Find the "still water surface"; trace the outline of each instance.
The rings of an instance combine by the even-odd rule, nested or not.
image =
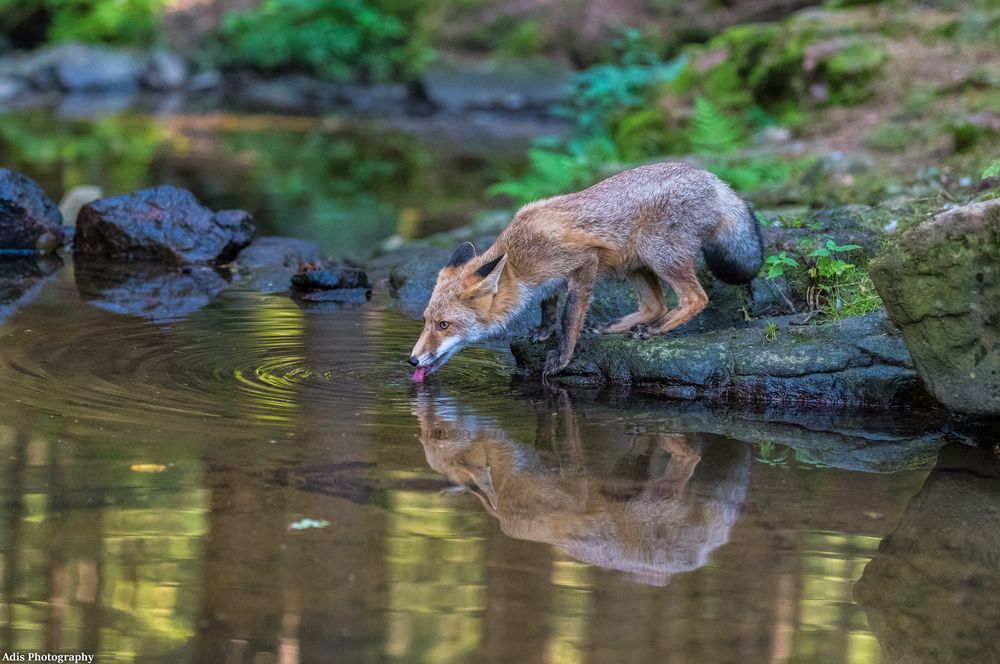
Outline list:
[[[0,475],[2,479],[0,629],[4,649],[94,651],[105,662],[549,661],[554,662],[884,662],[883,646],[906,649],[915,631],[944,648],[963,646],[949,625],[935,633],[934,615],[950,625],[951,602],[996,617],[997,560],[976,547],[997,539],[995,475],[935,470],[933,453],[887,473],[876,461],[853,470],[832,467],[793,447],[693,431],[690,417],[670,404],[630,398],[543,392],[511,384],[507,356],[490,348],[465,351],[426,386],[409,383],[404,358],[418,326],[378,303],[334,312],[305,312],[288,299],[232,288],[189,317],[166,324],[104,311],[79,295],[68,264],[34,301],[0,325]],[[951,533],[965,548],[945,543],[919,497],[943,480]],[[935,562],[914,579],[907,553],[913,540],[929,549]],[[910,589],[929,583],[927,573],[944,576],[923,607]],[[974,640],[963,647],[989,662],[998,644]],[[697,415],[707,432],[734,414],[705,411]],[[880,540],[905,528],[901,549],[879,552]],[[856,582],[876,562],[884,568],[858,586]]]
[[[382,302],[332,311],[305,311],[285,296],[258,294],[236,283],[190,307],[126,315],[92,293],[93,277],[67,263],[15,307],[0,308],[0,650],[94,652],[101,662],[567,662],[817,662],[994,662],[1000,649],[1000,471],[973,448],[923,443],[911,414],[869,419],[715,410],[624,394],[546,391],[512,381],[509,355],[500,346],[466,350],[424,386],[411,384],[404,360],[419,328]],[[9,116],[0,132],[2,161],[37,177],[53,197],[74,184],[98,183],[112,194],[165,180],[188,186],[211,205],[251,208],[266,231],[314,237],[338,255],[355,255],[389,234],[417,235],[467,220],[501,163],[436,141],[326,120],[231,117],[158,119],[124,116],[75,123],[42,116]]]

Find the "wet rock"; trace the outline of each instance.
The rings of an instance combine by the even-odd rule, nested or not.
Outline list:
[[[18,310],[36,298],[62,265],[62,261],[55,257],[17,256],[0,255],[0,324]]]
[[[100,199],[103,195],[103,191],[100,187],[92,185],[81,185],[73,188],[67,191],[63,196],[58,205],[63,221],[69,225],[74,226],[79,212],[82,207],[87,204]]]
[[[253,243],[238,254],[235,265],[251,287],[262,292],[282,292],[288,290],[290,278],[294,275],[305,270],[314,270],[330,266],[333,262],[316,243],[302,239],[273,236],[264,236],[256,239]]]
[[[995,661],[1000,610],[1000,510],[995,499],[1000,493],[1000,462],[983,450],[957,445],[944,448],[919,494],[913,498],[896,530],[883,541],[853,591],[890,663],[931,662],[942,664]]]
[[[871,408],[909,406],[922,400],[922,387],[914,370],[900,349],[902,340],[882,312],[819,325],[791,326],[782,319],[775,340],[767,342],[763,328],[732,329],[696,335],[655,337],[641,342],[622,335],[589,335],[581,338],[573,362],[552,380],[572,385],[627,384],[671,398],[740,402],[780,403]],[[540,377],[547,353],[556,347],[555,341],[535,345],[522,336],[510,344],[521,375],[528,377]]]
[[[144,81],[145,85],[151,88],[159,90],[170,90],[182,87],[188,79],[188,68],[183,58],[171,52],[163,50],[156,50],[149,55]]]
[[[555,103],[565,100],[570,71],[565,67],[554,64],[544,67],[514,64],[505,65],[494,62],[483,61],[479,62],[455,63],[433,68],[424,75],[423,84],[428,99],[438,107],[451,111],[478,109],[524,110],[530,108],[544,109]]]
[[[894,323],[899,327],[918,371],[934,397],[951,410],[976,415],[1000,415],[1000,295],[1000,198],[947,211],[909,229],[896,244],[870,266],[872,278]]]
[[[13,77],[0,76],[0,102],[5,102],[16,98],[27,92],[28,86],[25,82]]]
[[[77,288],[83,298],[98,308],[115,313],[150,319],[157,322],[165,322],[182,318],[208,305],[229,283],[224,275],[211,266],[201,265],[174,267],[145,263],[116,264],[83,260],[75,262],[75,277]]]
[[[215,213],[201,205],[189,191],[166,185],[146,189],[133,193],[99,200],[84,206],[79,213],[74,248],[74,257],[148,261],[166,264],[207,263],[223,263],[231,260],[252,238],[254,230],[249,214],[241,211],[224,211]]]
[[[62,217],[57,206],[45,194],[39,185],[26,176],[7,169],[0,168],[0,251],[7,250],[36,251],[49,254],[63,243]]]
[[[363,304],[369,300],[372,292],[370,288],[364,287],[357,287],[353,288],[342,288],[334,290],[319,290],[304,294],[297,294],[294,299],[298,304],[304,308],[316,311],[339,310],[346,305],[353,306]]]
[[[140,56],[127,52],[102,47],[73,44],[61,50],[54,68],[55,78],[61,88],[68,91],[120,90],[138,87],[146,70],[146,64]]]
[[[370,285],[367,274],[361,269],[350,267],[337,267],[328,269],[312,270],[293,275],[291,279],[292,288],[303,291],[330,291],[340,289],[369,289]]]

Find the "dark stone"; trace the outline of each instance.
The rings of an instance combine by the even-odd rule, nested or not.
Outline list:
[[[215,222],[230,235],[230,240],[219,255],[219,262],[228,262],[233,260],[242,249],[251,243],[256,233],[256,228],[250,213],[243,210],[222,210],[215,213]]]
[[[541,68],[513,63],[509,65],[485,62],[455,63],[429,70],[423,77],[423,88],[429,100],[438,107],[450,111],[459,111],[473,109],[517,110],[550,108],[551,104],[566,100],[566,85],[571,73],[565,66],[557,64]]]
[[[34,300],[60,268],[63,262],[56,257],[16,256],[0,255],[0,323],[24,306]]]
[[[370,285],[367,274],[363,270],[350,267],[336,267],[327,269],[312,270],[293,275],[291,279],[291,286],[298,290],[307,291],[320,290],[324,291],[342,289],[369,289]]]
[[[56,204],[47,197],[39,185],[29,178],[8,169],[0,168],[0,251],[10,250],[49,253],[63,244],[62,217]]]
[[[156,50],[148,56],[147,68],[143,81],[147,87],[159,90],[170,90],[182,87],[188,79],[188,68],[183,58],[172,52],[161,50]]]
[[[75,277],[77,288],[83,298],[98,308],[115,313],[150,319],[157,322],[165,322],[180,319],[208,305],[228,284],[226,277],[212,266],[200,265],[173,267],[147,263],[114,264],[105,262],[77,261],[75,265]]]
[[[703,399],[726,402],[753,402],[877,408],[909,406],[922,400],[921,382],[901,349],[902,340],[881,311],[876,313],[819,325],[791,326],[781,318],[776,340],[766,341],[764,328],[731,329],[696,335],[654,337],[640,342],[624,335],[589,335],[581,338],[572,363],[552,380],[572,385],[603,385],[609,383],[629,385],[670,398]],[[555,341],[535,345],[526,338],[517,338],[510,345],[521,373],[524,377],[540,377],[547,353],[555,347]]]
[[[61,88],[68,91],[122,90],[136,88],[141,81],[146,69],[146,64],[140,56],[127,52],[100,47],[72,44],[62,48],[54,65],[55,78]]]
[[[235,263],[241,275],[254,290],[271,293],[288,291],[290,277],[304,270],[315,270],[331,265],[332,261],[316,243],[302,239],[273,236],[257,238],[251,245],[240,252]]]
[[[255,230],[248,214],[241,211],[225,211],[215,214],[200,204],[190,192],[171,186],[158,186],[133,193],[99,200],[85,205],[78,215],[73,257],[147,261],[175,265],[191,263],[222,263],[232,260],[241,248],[250,242]]]
[[[993,199],[944,212],[908,229],[896,244],[870,265],[871,276],[893,322],[898,325],[920,375],[935,398],[951,410],[982,416],[1000,416],[1000,199]]]
[[[299,295],[295,295],[294,300],[302,308],[318,312],[328,312],[337,311],[347,308],[353,308],[366,303],[370,298],[372,292],[370,288],[362,288],[343,288],[335,290],[321,290]]]
[[[919,494],[914,497],[894,532],[882,541],[874,558],[869,562],[854,590],[855,599],[865,609],[869,624],[891,663],[928,662],[943,664],[996,661],[1000,615],[1000,514],[997,498],[1000,493],[1000,461],[987,451],[955,444],[942,449],[935,469],[931,472]]]

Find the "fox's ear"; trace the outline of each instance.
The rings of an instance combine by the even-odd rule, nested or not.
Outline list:
[[[459,267],[466,264],[476,256],[476,251],[474,245],[470,242],[464,242],[455,250],[446,267],[450,268],[455,267]]]
[[[484,264],[470,275],[469,279],[473,281],[472,285],[465,291],[468,296],[475,297],[488,294],[491,295],[496,293],[499,287],[499,282],[506,264],[506,255],[504,254]]]

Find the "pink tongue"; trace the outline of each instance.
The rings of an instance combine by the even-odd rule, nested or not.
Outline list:
[[[415,370],[412,376],[412,381],[416,383],[420,383],[424,381],[427,371],[426,367],[420,367]]]

